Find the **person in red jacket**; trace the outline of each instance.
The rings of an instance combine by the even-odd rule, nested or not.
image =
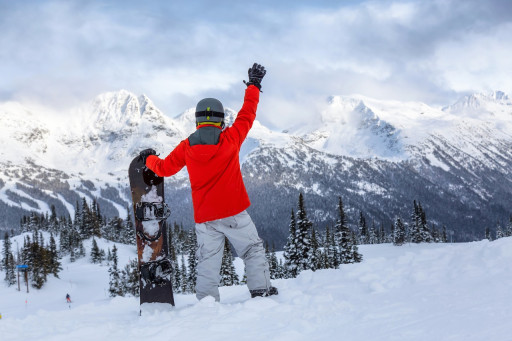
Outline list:
[[[196,131],[183,141],[164,159],[160,159],[152,149],[146,149],[140,153],[147,167],[161,177],[173,176],[186,165],[191,184],[198,249],[196,254],[197,268],[196,297],[200,299],[212,295],[216,301],[220,300],[219,290],[221,261],[226,237],[234,247],[238,255],[244,260],[247,278],[247,284],[252,297],[274,295],[278,293],[277,289],[270,284],[269,269],[264,250],[262,241],[259,237],[255,226],[246,210],[251,205],[241,174],[239,160],[240,148],[255,120],[262,80],[266,73],[265,67],[255,63],[248,71],[249,81],[244,82],[247,86],[243,105],[232,126],[224,129],[224,109],[221,102],[213,98],[206,98],[198,102],[196,109]]]

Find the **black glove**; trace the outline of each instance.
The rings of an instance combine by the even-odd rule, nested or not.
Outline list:
[[[265,68],[261,65],[256,63],[254,63],[252,67],[248,69],[248,72],[249,82],[244,81],[244,82],[247,86],[251,85],[255,85],[257,88],[261,90],[261,82],[266,73],[266,72]]]
[[[144,165],[146,164],[146,160],[148,156],[152,155],[156,155],[156,151],[153,149],[149,148],[140,152],[139,156],[141,161],[143,161]]]

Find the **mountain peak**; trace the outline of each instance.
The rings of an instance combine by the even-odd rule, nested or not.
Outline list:
[[[454,112],[468,110],[475,110],[479,109],[484,108],[490,105],[512,105],[512,102],[510,98],[505,92],[497,90],[488,92],[476,93],[462,97],[456,102],[452,105],[443,108],[444,111],[450,111]]]

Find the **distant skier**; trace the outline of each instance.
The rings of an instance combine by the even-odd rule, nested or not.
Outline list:
[[[67,303],[71,303],[71,299],[69,294],[66,294],[66,299]]]
[[[157,157],[154,149],[146,149],[140,153],[147,167],[160,176],[173,176],[186,165],[190,179],[198,244],[196,298],[201,299],[207,296],[213,296],[216,301],[220,301],[218,286],[220,282],[220,270],[224,247],[225,237],[232,243],[238,255],[244,260],[247,277],[247,284],[252,297],[274,295],[278,294],[277,288],[271,286],[268,267],[262,241],[259,237],[255,226],[246,210],[251,205],[244,185],[240,169],[239,158],[240,148],[255,120],[262,80],[266,73],[265,67],[255,63],[248,71],[249,82],[245,82],[247,86],[243,105],[231,127],[224,129],[224,107],[218,99],[206,98],[199,101],[196,107],[196,131],[183,141],[164,159]]]

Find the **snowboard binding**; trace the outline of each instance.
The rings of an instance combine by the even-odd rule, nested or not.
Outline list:
[[[138,202],[135,207],[135,215],[138,220],[142,221],[157,220],[159,221],[167,219],[170,216],[171,212],[167,204],[165,203],[142,202]]]
[[[152,261],[148,262],[141,265],[140,274],[141,278],[147,283],[149,283],[161,286],[167,284],[172,274],[172,263],[167,259],[160,259],[162,260]]]

